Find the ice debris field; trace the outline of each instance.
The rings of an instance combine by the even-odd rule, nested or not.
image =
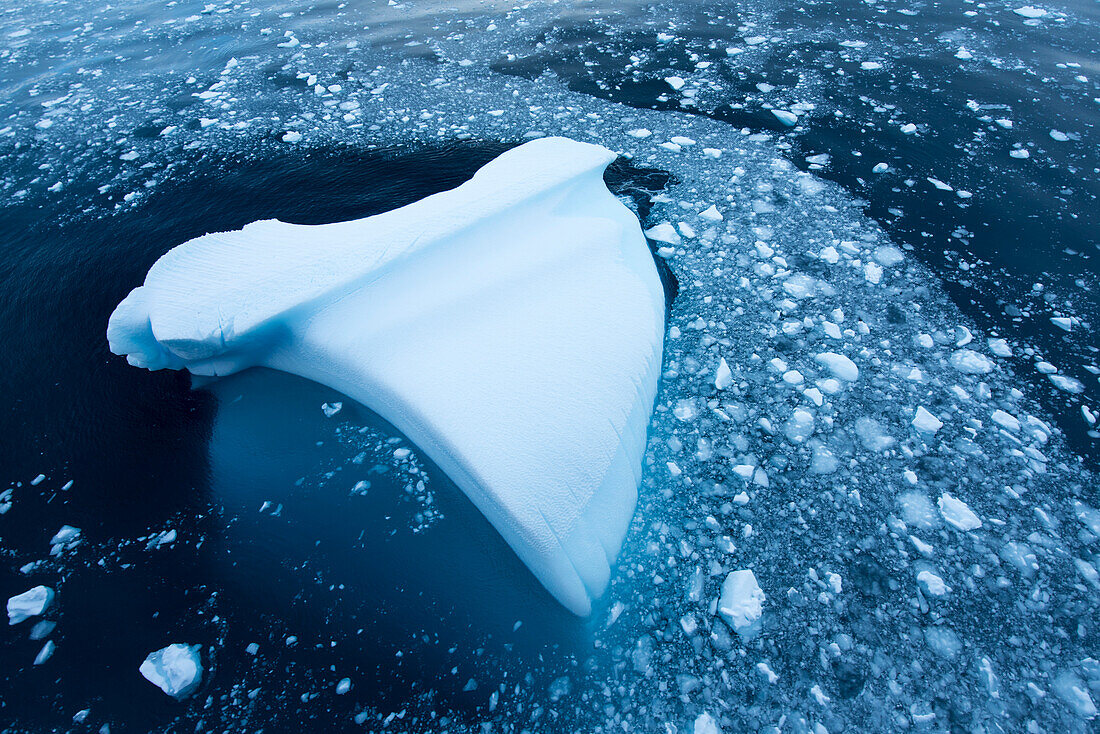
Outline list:
[[[80,217],[127,217],[179,170],[172,159],[186,151],[244,150],[262,156],[266,146],[408,145],[467,139],[513,142],[558,135],[607,147],[639,166],[671,172],[670,184],[650,197],[645,232],[680,283],[664,335],[664,354],[637,504],[616,568],[591,624],[592,644],[576,659],[547,658],[544,668],[518,671],[485,663],[469,690],[484,698],[473,712],[456,711],[427,684],[382,704],[323,658],[331,631],[321,628],[238,647],[223,647],[224,625],[206,639],[163,639],[132,667],[170,696],[188,696],[167,716],[209,729],[242,723],[257,730],[281,712],[376,731],[814,731],[893,731],[905,729],[1053,732],[1091,730],[1099,694],[1100,514],[1096,482],[1014,369],[1018,345],[964,317],[910,248],[893,241],[841,187],[794,167],[773,135],[679,112],[641,110],[569,91],[557,79],[493,76],[459,36],[428,60],[410,55],[400,64],[343,66],[353,41],[338,48],[228,4],[175,23],[216,23],[222,10],[265,43],[254,59],[232,57],[214,74],[150,74],[121,89],[90,69],[42,83],[42,109],[13,111],[1,130],[0,151],[21,163],[5,175],[4,190],[24,198],[37,188],[81,189],[80,170],[68,177],[70,156],[97,166],[106,154],[122,160]],[[88,566],[122,567],[120,550],[204,542],[161,526],[138,538],[87,538],[74,526],[60,532],[43,526],[40,551],[10,556],[27,581],[7,605],[12,628],[48,644],[70,621],[66,589]],[[310,682],[289,698],[272,692],[281,682],[263,669],[267,647],[313,651]],[[58,466],[35,477],[14,478],[0,497],[6,519],[19,517],[21,497],[40,490],[78,492]],[[33,667],[57,664],[44,647],[7,676],[13,686]],[[220,680],[213,660],[251,660],[238,680]],[[413,658],[436,643],[427,629],[404,653]],[[94,721],[98,711],[66,700],[77,722]],[[161,101],[166,85],[189,102],[179,109]],[[152,124],[151,137],[131,134]]]

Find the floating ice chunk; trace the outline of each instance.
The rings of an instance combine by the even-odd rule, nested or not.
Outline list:
[[[51,658],[56,648],[55,643],[51,640],[47,640],[33,661],[34,666],[42,665]]]
[[[762,615],[762,606],[766,598],[751,570],[739,570],[729,573],[723,584],[717,609],[719,614],[733,629],[744,637],[751,637],[759,627],[759,621]]]
[[[1079,521],[1095,535],[1100,537],[1100,511],[1093,508],[1077,500],[1073,501],[1074,512]]]
[[[927,530],[931,530],[941,525],[940,519],[936,514],[934,507],[926,495],[917,491],[910,491],[899,496],[899,502],[901,506],[902,517],[908,525]]]
[[[677,91],[684,87],[686,82],[683,78],[676,76],[665,77],[664,81],[673,89]]]
[[[928,411],[923,406],[919,406],[912,421],[912,425],[919,431],[929,435],[934,434],[945,425],[934,415]]]
[[[945,627],[933,626],[925,629],[925,640],[929,647],[939,656],[948,659],[956,657],[962,648],[962,642],[954,631]]]
[[[722,734],[722,730],[719,727],[715,719],[709,713],[703,712],[695,719],[693,727],[693,734]]]
[[[107,330],[112,350],[140,368],[185,368],[196,374],[221,376],[260,364],[323,383],[370,407],[401,430],[466,493],[542,583],[569,609],[584,616],[606,587],[635,506],[642,454],[661,364],[665,306],[660,280],[636,216],[607,190],[601,174],[616,155],[605,148],[561,138],[540,138],[508,151],[482,168],[466,184],[393,211],[356,221],[314,226],[261,221],[237,231],[203,236],[171,250],[152,267],[145,281],[116,308]]]
[[[938,501],[938,505],[942,516],[947,523],[962,531],[969,531],[982,527],[982,522],[966,503],[946,492],[941,495]]]
[[[813,414],[807,410],[800,408],[795,409],[785,425],[784,432],[787,438],[793,443],[801,444],[813,434],[815,423]]]
[[[681,237],[674,226],[670,223],[666,222],[654,226],[645,231],[645,236],[652,240],[672,245],[679,245],[681,242]]]
[[[1073,325],[1073,319],[1068,317],[1051,317],[1050,322],[1055,326],[1063,330],[1068,332],[1072,331]]]
[[[1031,547],[1025,543],[1019,543],[1011,541],[1004,544],[998,552],[1001,559],[1018,570],[1024,578],[1033,578],[1039,568],[1038,559]]]
[[[627,133],[629,136],[640,139],[648,137],[652,135],[652,133],[650,130],[643,128],[638,128],[636,129],[628,130]]]
[[[878,284],[880,281],[883,274],[883,268],[875,262],[866,262],[864,265],[864,269],[865,279],[872,284]]]
[[[881,423],[870,417],[860,417],[855,424],[855,432],[865,447],[869,450],[877,452],[883,452],[895,443],[894,438],[887,434]]]
[[[891,245],[885,245],[874,248],[873,256],[878,263],[885,267],[891,267],[896,265],[904,260],[904,253],[896,247]]]
[[[920,586],[926,595],[939,597],[946,596],[950,589],[940,576],[928,570],[922,570],[917,575],[917,580]]]
[[[1002,357],[1008,357],[1012,356],[1012,351],[1006,340],[1001,338],[991,338],[987,342],[990,350],[995,356]]]
[[[798,123],[798,116],[792,112],[786,110],[772,109],[771,112],[779,122],[788,127],[792,127]]]
[[[932,177],[928,177],[925,179],[937,189],[944,191],[954,191],[953,187],[946,183],[940,180],[936,179]]]
[[[1049,137],[1054,140],[1058,142],[1065,142],[1069,140],[1069,136],[1065,133],[1055,129],[1049,130]]]
[[[851,359],[843,355],[832,352],[824,352],[815,356],[816,361],[826,367],[835,377],[848,382],[853,382],[857,380],[859,375],[859,369]]]
[[[833,453],[825,446],[820,445],[814,447],[811,457],[810,471],[814,474],[828,474],[836,471],[838,465],[838,461]]]
[[[950,360],[951,365],[956,369],[961,372],[969,374],[986,374],[992,371],[993,367],[992,361],[987,357],[971,349],[960,349],[952,353]]]
[[[14,625],[22,622],[31,617],[43,614],[50,605],[55,595],[54,589],[46,586],[40,585],[27,591],[12,597],[7,602],[7,612],[9,619],[9,625]]]
[[[143,677],[160,688],[167,694],[177,699],[186,698],[200,685],[203,670],[199,645],[177,644],[169,645],[148,655],[138,669]]]
[[[283,142],[290,143],[297,143],[301,141],[303,136],[300,132],[296,131],[289,131],[284,133],[281,138]]]
[[[1046,10],[1038,7],[1028,5],[1017,8],[1013,10],[1014,13],[1023,17],[1031,19],[1041,18],[1048,14]]]
[[[881,174],[887,172],[889,169],[889,165],[884,162],[879,162],[874,165],[872,169],[872,173],[877,174]]]
[[[321,409],[325,416],[330,418],[334,416],[342,410],[343,406],[343,402],[335,402],[331,403],[326,403],[322,404]]]
[[[807,275],[801,274],[794,274],[785,280],[783,284],[783,288],[792,298],[800,300],[814,295],[817,291],[817,281],[813,278]]]
[[[337,684],[335,688],[335,693],[338,695],[343,695],[349,692],[353,686],[350,678],[342,678]]]
[[[1021,427],[1019,420],[1015,417],[1003,410],[997,409],[992,413],[991,418],[995,423],[1011,431],[1018,432]]]
[[[81,534],[80,529],[70,525],[63,525],[51,539],[50,546],[70,546],[74,545],[79,541]]]
[[[729,387],[732,383],[732,374],[730,369],[724,358],[720,358],[720,361],[716,371],[715,382],[716,389],[723,390]]]
[[[1083,383],[1076,379],[1065,375],[1055,374],[1049,374],[1048,378],[1055,387],[1065,392],[1076,394],[1083,392],[1085,390]]]
[[[714,222],[722,221],[724,218],[723,216],[714,205],[699,213],[700,217],[706,220]]]
[[[1077,716],[1089,720],[1096,718],[1098,711],[1088,691],[1088,687],[1075,675],[1067,671],[1060,674],[1055,678],[1052,688],[1055,693]]]

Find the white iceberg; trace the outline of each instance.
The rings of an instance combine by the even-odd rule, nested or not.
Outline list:
[[[483,167],[467,183],[393,211],[356,221],[314,226],[260,220],[237,231],[201,236],[167,252],[112,313],[107,333],[112,351],[138,367],[186,369],[195,374],[222,376],[256,365],[284,370],[337,389],[376,411],[408,436],[456,482],[551,593],[577,615],[587,615],[605,588],[635,506],[646,433],[661,365],[665,308],[662,287],[637,217],[604,186],[602,171],[617,156],[603,147],[560,138],[542,138],[510,150]]]
[[[190,645],[175,643],[150,653],[139,667],[141,675],[157,686],[168,695],[178,699],[186,698],[200,685],[203,670],[198,645]]]

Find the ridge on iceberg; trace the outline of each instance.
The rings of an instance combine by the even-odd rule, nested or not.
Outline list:
[[[107,332],[111,350],[138,367],[186,369],[197,375],[222,376],[256,365],[287,371],[337,389],[374,410],[408,436],[464,491],[547,589],[572,612],[585,616],[606,587],[636,503],[646,431],[661,366],[665,308],[661,283],[638,220],[604,185],[602,171],[617,156],[603,147],[560,138],[542,138],[510,150],[484,166],[466,183],[396,210],[354,221],[311,226],[268,220],[194,239],[168,251],[112,313]]]

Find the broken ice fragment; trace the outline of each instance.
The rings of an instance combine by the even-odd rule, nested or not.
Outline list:
[[[934,434],[945,425],[934,415],[928,411],[923,406],[919,406],[912,421],[913,426],[922,433],[930,435]]]
[[[1097,717],[1097,709],[1088,691],[1088,687],[1075,675],[1069,672],[1063,672],[1056,677],[1052,686],[1054,691],[1076,715],[1087,720],[1091,720]]]
[[[80,543],[81,537],[81,530],[71,525],[63,525],[51,539],[50,542],[51,549],[50,554],[54,556],[58,555],[67,550],[73,549]]]
[[[43,614],[50,605],[55,595],[54,589],[46,586],[40,585],[10,598],[7,603],[7,611],[9,619],[9,625],[15,625],[31,617]]]
[[[1031,19],[1041,18],[1047,15],[1047,11],[1044,9],[1029,5],[1017,8],[1013,10],[1014,13],[1023,17]]]
[[[703,712],[697,717],[694,722],[692,734],[723,734],[714,718],[709,713]]]
[[[605,187],[603,171],[617,156],[600,146],[550,136],[513,148],[484,166],[466,183],[396,210],[363,219],[324,225],[298,225],[269,220],[191,240],[164,255],[112,314],[107,334],[111,349],[137,367],[186,369],[197,375],[224,376],[255,365],[279,369],[319,382],[365,404],[399,429],[464,491],[547,589],[570,610],[584,616],[605,589],[634,510],[646,431],[661,367],[665,309],[663,289],[637,217]],[[655,229],[677,243],[680,237],[668,223]]]
[[[739,570],[729,573],[723,584],[717,610],[720,616],[737,632],[745,638],[751,637],[759,627],[759,621],[762,616],[762,606],[766,598],[751,570]]]
[[[953,367],[961,372],[969,374],[986,374],[992,371],[993,367],[993,363],[990,359],[979,353],[969,349],[960,349],[951,354],[950,362]]]
[[[859,371],[857,367],[851,359],[843,355],[832,352],[825,352],[817,355],[815,359],[829,370],[835,377],[849,382],[853,382],[857,380],[859,375]]]
[[[917,580],[925,594],[938,597],[945,596],[950,589],[944,582],[942,578],[936,574],[928,570],[922,570],[917,575]]]
[[[950,494],[945,492],[938,501],[940,512],[946,522],[962,531],[969,531],[982,527],[982,522],[966,503]]]
[[[777,120],[785,126],[791,127],[797,124],[798,120],[797,115],[790,111],[777,109],[770,110]]]
[[[187,697],[200,685],[203,670],[198,645],[176,644],[169,645],[148,655],[139,668],[140,674],[169,695],[179,700]]]
[[[42,665],[51,658],[56,648],[54,641],[47,640],[33,661],[34,666]]]
[[[654,226],[645,231],[645,236],[652,240],[672,245],[679,245],[681,242],[681,238],[675,227],[670,223],[666,222]]]
[[[716,372],[715,381],[715,387],[719,390],[723,390],[729,387],[732,383],[732,373],[727,363],[724,358],[721,358]]]

